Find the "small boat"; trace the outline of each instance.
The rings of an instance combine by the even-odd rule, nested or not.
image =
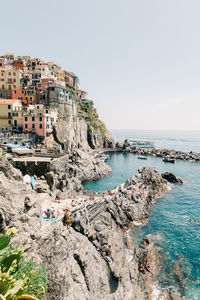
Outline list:
[[[165,157],[161,160],[163,160],[163,162],[175,163],[175,159],[168,157],[170,158],[167,157]]]
[[[141,155],[137,157],[138,159],[147,160],[147,158],[148,157],[144,156]]]

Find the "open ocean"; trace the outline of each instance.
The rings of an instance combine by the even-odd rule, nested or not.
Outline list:
[[[143,140],[149,140],[153,142],[154,142],[156,148],[180,150],[185,151],[189,151],[200,152],[200,131],[173,131],[161,130],[163,131],[157,130],[110,130],[112,134],[115,141],[123,142],[126,138],[130,139]]]
[[[159,260],[160,272],[156,279],[162,289],[169,288],[178,292],[187,299],[196,300],[200,300],[200,163],[177,160],[175,164],[164,163],[161,158],[153,157],[149,157],[146,161],[137,159],[137,155],[129,153],[112,153],[107,162],[112,167],[112,174],[97,181],[84,183],[85,188],[99,192],[111,189],[124,182],[135,173],[138,168],[145,166],[156,167],[159,172],[170,171],[184,180],[184,185],[173,185],[170,191],[168,192],[154,204],[150,212],[149,223],[142,227],[138,227],[130,233],[135,244],[139,244],[144,236],[151,233],[155,236]],[[156,148],[168,148],[178,150],[200,152],[200,132],[194,131],[129,131],[118,131],[114,130],[112,133],[116,141],[122,141],[126,138],[145,140],[150,140],[155,143]],[[198,223],[190,222],[190,218],[198,221]]]

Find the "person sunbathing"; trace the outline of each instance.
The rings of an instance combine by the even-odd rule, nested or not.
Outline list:
[[[44,212],[46,217],[49,218],[51,217],[51,212],[49,208],[45,211]]]
[[[74,207],[76,206],[77,202],[73,199],[71,202],[71,206]]]

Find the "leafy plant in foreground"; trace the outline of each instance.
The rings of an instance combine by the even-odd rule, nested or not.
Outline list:
[[[45,294],[47,278],[45,270],[43,266],[35,263],[32,259],[28,260],[28,261],[24,259],[24,255],[23,250],[16,248],[10,247],[10,242],[11,236],[17,232],[16,228],[12,228],[8,230],[5,230],[3,234],[0,235],[0,300],[24,300],[28,299],[37,300],[43,299]]]

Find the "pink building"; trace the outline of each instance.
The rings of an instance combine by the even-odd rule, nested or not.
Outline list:
[[[57,112],[53,112],[49,109],[44,107],[44,105],[40,104],[36,104],[38,105],[30,105],[24,113],[23,116],[23,132],[30,133],[32,132],[41,137],[46,137],[50,134],[52,133],[53,127],[56,121],[57,117]]]
[[[45,78],[40,81],[42,82],[37,82],[36,85],[37,90],[43,92],[45,92],[47,90],[48,86],[54,85],[54,81],[52,79],[48,78]]]

